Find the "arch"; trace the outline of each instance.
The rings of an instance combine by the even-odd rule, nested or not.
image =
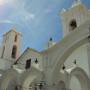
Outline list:
[[[15,44],[12,49],[12,56],[11,54],[12,58],[16,59],[14,58],[16,58],[17,50],[17,46]]]
[[[18,75],[17,71],[13,69],[10,69],[6,71],[3,73],[3,75],[1,79],[0,90],[15,90],[18,85],[18,80],[17,82]]]
[[[53,77],[52,78],[56,75],[54,74],[58,74],[60,69],[61,69],[61,67],[67,59],[72,53],[72,52],[81,46],[87,43],[88,43],[89,30],[88,26],[89,28],[89,22],[88,24],[86,23],[85,25],[81,26],[71,33],[66,37],[64,39],[61,43],[61,44],[63,43],[63,45],[64,46],[60,45],[62,46],[58,48],[60,48],[64,47],[61,53],[59,50],[58,55],[56,59],[56,62],[54,66],[53,75],[52,73]],[[64,41],[65,41],[64,44],[63,41]],[[81,36],[80,34],[81,32]]]
[[[51,61],[52,59],[53,65],[52,63],[52,68],[50,73],[50,77],[46,77],[48,78],[48,81],[47,82],[51,84],[53,84],[56,80],[57,82],[58,77],[57,79],[57,75],[59,74],[59,70],[63,67],[62,66],[66,60],[71,54],[72,52],[81,46],[89,42],[88,39],[90,38],[88,38],[90,34],[89,28],[90,26],[90,20],[87,21],[83,24],[77,28],[63,39],[61,41],[51,48],[43,52],[42,53],[44,57],[45,60],[47,56],[49,61],[50,60]]]
[[[31,69],[26,71],[21,74],[19,85],[20,85],[19,90],[31,90],[29,89],[33,87],[30,86],[34,83],[35,80],[39,80],[41,77],[41,72],[36,69],[31,67]]]
[[[77,23],[75,19],[72,19],[69,25],[70,29],[70,31],[76,30],[74,29],[77,27]]]
[[[69,75],[70,75],[70,76],[69,80],[70,78],[69,85],[70,87],[70,82],[72,77],[75,76],[79,81],[81,85],[81,89],[84,90],[89,90],[90,88],[90,80],[85,71],[79,67],[77,67],[73,69],[72,70]]]
[[[31,59],[30,59],[26,60],[25,70],[26,69],[30,69],[31,65]]]

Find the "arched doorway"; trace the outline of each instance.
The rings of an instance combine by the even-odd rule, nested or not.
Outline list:
[[[71,85],[71,81],[73,81],[74,78],[74,82],[75,84],[74,85],[77,85],[77,86],[75,86],[73,87],[73,90],[75,90],[75,88],[78,88],[79,90],[89,90],[89,87],[90,87],[90,81],[89,78],[84,70],[78,67],[74,68],[70,73],[70,82],[69,82],[69,87]],[[78,82],[75,82],[76,78]],[[78,86],[77,84],[79,84]],[[76,84],[76,83],[78,83]],[[73,84],[73,83],[72,83]],[[79,86],[79,87],[78,87]]]
[[[19,84],[20,82],[19,86],[20,84],[19,90],[37,90],[37,85],[35,83],[37,82],[34,80],[39,80],[41,77],[41,72],[36,69],[31,67],[30,70],[28,70],[22,73],[20,79],[20,80]]]
[[[70,81],[70,84],[69,89],[72,90],[83,90],[81,88],[81,84],[79,80],[74,76],[73,75]]]
[[[3,73],[3,75],[0,82],[1,82],[0,86],[0,90],[18,90],[18,80],[17,82],[18,75],[17,71],[13,69],[8,69],[10,70],[5,71],[5,73]]]
[[[76,29],[74,32],[72,32],[61,41],[51,48],[43,52],[42,53],[45,58],[45,61],[47,57],[50,62],[52,59],[52,66],[50,74],[47,78],[47,83],[50,83],[48,84],[53,85],[53,83],[58,81],[58,78],[59,72],[62,68],[62,66],[67,59],[74,51],[75,50],[81,46],[89,42],[88,39],[90,38],[88,38],[90,34],[89,29],[90,25],[90,21],[85,22],[84,24],[77,28]],[[90,82],[89,83],[90,85]]]

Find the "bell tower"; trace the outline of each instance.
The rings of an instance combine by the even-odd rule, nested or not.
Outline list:
[[[21,35],[22,37],[21,33],[17,32],[15,28],[12,29],[8,32],[3,35],[2,49],[1,58],[3,58],[9,60],[13,60],[14,61],[19,57],[20,53],[20,50],[21,46],[20,48],[21,44]]]
[[[63,9],[61,13],[61,17],[63,28],[63,32],[64,36],[68,35],[71,31],[75,30],[75,28],[79,26],[84,23],[84,22],[90,18],[90,11],[82,4],[81,0],[74,0],[74,1],[71,7],[67,10]]]

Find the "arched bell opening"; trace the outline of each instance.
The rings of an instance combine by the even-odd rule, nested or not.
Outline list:
[[[69,31],[73,31],[76,27],[77,29],[77,23],[75,19],[72,19],[69,25]]]

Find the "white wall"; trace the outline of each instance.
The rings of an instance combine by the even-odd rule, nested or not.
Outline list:
[[[25,70],[26,60],[31,59],[31,66],[32,66],[40,70],[44,69],[43,68],[42,56],[37,52],[31,51],[27,51],[27,53],[19,59],[18,66],[20,68],[24,68]],[[37,57],[38,62],[36,65],[35,61]]]
[[[13,60],[11,56],[12,52],[12,49],[15,44],[17,47],[17,53],[16,57],[18,58],[20,54],[21,46],[21,34],[20,34],[17,32],[13,30],[12,30],[8,32],[3,36],[3,40],[1,48],[2,46],[2,50],[5,45],[5,48],[3,58],[10,60],[16,61],[15,60],[17,59]],[[17,35],[17,42],[15,42],[15,35]]]
[[[74,51],[69,57],[65,63],[65,65],[67,69],[72,67],[76,64],[73,63],[75,59],[77,63],[76,66],[81,67],[83,70],[84,68],[84,70],[90,78],[89,66],[88,59],[88,51],[87,50],[88,44],[87,44],[85,45],[84,45]],[[81,87],[79,81],[76,79],[78,78],[72,77],[70,86],[71,90],[81,90]],[[89,56],[90,56],[90,55],[89,54]]]
[[[9,61],[5,59],[1,59],[0,57],[0,69],[2,70],[6,70],[10,69],[13,63],[12,61]]]
[[[77,64],[76,64],[79,68],[80,67],[85,70],[89,77],[90,73],[89,75],[89,70],[88,57],[87,46],[89,44],[87,44],[85,45],[84,45],[74,51],[69,57],[65,63],[65,65],[67,69],[73,67],[75,64],[73,63],[76,59]]]
[[[62,13],[61,12],[61,17],[63,29],[63,32],[64,36],[68,35],[70,33],[69,28],[70,30],[70,26],[69,25],[72,20],[75,19],[77,24],[77,27],[84,23],[84,22],[90,18],[90,12],[89,14],[90,10],[89,12],[88,10],[83,4],[79,4],[73,7],[71,7],[67,10]]]
[[[88,52],[88,65],[89,65],[89,75],[90,75],[90,43],[88,44],[87,52]],[[90,76],[89,76],[90,77]]]
[[[79,81],[76,77],[72,77],[70,84],[70,89],[73,90],[82,90],[81,87],[81,85]]]

